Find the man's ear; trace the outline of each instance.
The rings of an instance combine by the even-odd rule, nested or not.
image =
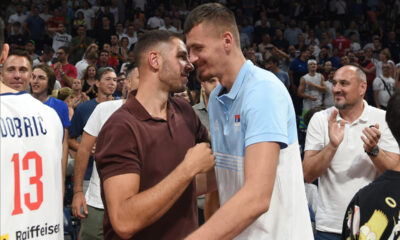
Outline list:
[[[160,69],[161,61],[161,56],[159,52],[152,51],[148,53],[148,61],[151,68],[155,70],[159,70]]]
[[[233,36],[231,32],[226,32],[222,34],[223,41],[224,47],[224,48],[226,51],[230,51],[232,48],[234,44],[234,41]]]
[[[8,56],[9,50],[9,46],[8,44],[4,44],[3,47],[3,49],[1,53],[0,64],[4,64],[4,63]]]

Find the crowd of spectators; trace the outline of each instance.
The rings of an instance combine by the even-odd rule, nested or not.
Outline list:
[[[311,58],[317,60],[317,71],[323,74],[325,81],[331,70],[347,64],[360,65],[367,74],[368,82],[368,93],[366,97],[370,105],[384,107],[386,103],[379,102],[378,92],[374,94],[374,79],[381,77],[383,63],[388,62],[390,79],[383,77],[391,89],[399,80],[400,43],[397,41],[400,34],[400,0],[372,0],[368,1],[332,0],[314,1],[316,0],[278,1],[274,0],[266,2],[254,0],[246,1],[230,0],[219,0],[234,12],[240,32],[240,43],[246,57],[259,66],[271,70],[268,63],[271,57],[278,61],[280,79],[289,87],[297,114],[301,115],[302,101],[297,92],[301,77],[308,73],[307,60]],[[118,72],[125,72],[127,64],[134,62],[133,47],[138,38],[146,31],[153,29],[165,29],[181,33],[184,20],[189,11],[198,5],[208,1],[186,1],[172,0],[168,1],[104,0],[72,0],[54,1],[36,0],[30,1],[12,0],[2,2],[1,15],[6,26],[6,38],[12,49],[17,48],[24,49],[30,54],[35,65],[41,62],[55,65],[57,79],[56,88],[65,86],[72,87],[72,79],[76,78],[81,79],[84,89],[91,98],[95,96],[93,88],[87,88],[91,83],[82,77],[89,64],[98,67],[112,66]],[[194,99],[200,86],[193,73],[188,88],[193,91]],[[64,47],[62,53],[57,52],[60,47]]]

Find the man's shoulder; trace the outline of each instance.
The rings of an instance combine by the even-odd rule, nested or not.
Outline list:
[[[75,111],[75,113],[87,112],[86,111],[86,110],[92,108],[94,109],[97,104],[98,104],[96,100],[94,99],[96,98],[92,99],[88,101],[86,101],[78,105]]]

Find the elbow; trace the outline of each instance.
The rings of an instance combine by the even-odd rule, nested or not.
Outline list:
[[[133,237],[140,229],[136,224],[130,225],[129,225],[125,222],[116,220],[111,222],[112,226],[113,229],[118,236],[122,239],[129,239]]]
[[[309,175],[308,173],[308,175],[304,174],[304,181],[307,183],[311,183],[315,181],[315,178],[314,177]]]
[[[251,212],[252,213],[251,216],[252,218],[256,219],[269,210],[271,198],[272,196],[272,191],[270,194],[266,192],[264,193],[260,193],[257,193],[257,195],[253,195],[253,202],[252,204],[253,208]]]
[[[309,170],[305,167],[303,166],[304,181],[307,183],[311,183],[315,181],[316,177],[311,174]]]

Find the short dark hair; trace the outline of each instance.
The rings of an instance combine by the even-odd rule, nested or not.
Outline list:
[[[47,76],[48,80],[47,93],[47,95],[51,95],[54,88],[55,83],[56,81],[56,77],[54,71],[51,67],[46,64],[42,64],[44,63],[40,64],[39,64],[34,67],[33,70],[38,69],[40,69],[44,71]]]
[[[386,121],[393,135],[396,140],[398,145],[400,145],[400,120],[399,122],[400,116],[400,106],[399,108],[400,102],[400,91],[396,91],[392,96],[389,101],[387,105],[386,117]]]
[[[103,52],[106,53],[108,54],[106,55],[110,55],[109,51],[108,51],[104,49],[100,50],[100,56],[102,52],[103,54]]]
[[[279,59],[277,57],[273,56],[269,57],[266,61],[266,63],[271,62],[276,64],[279,65]]]
[[[137,67],[136,63],[132,63],[127,65],[126,76],[128,77],[131,72],[136,68],[137,68]]]
[[[46,44],[43,48],[43,49],[42,53],[47,54],[49,54],[54,53],[54,49],[51,47],[47,45]]]
[[[111,67],[102,67],[97,70],[96,79],[98,81],[100,81],[103,75],[108,72],[114,72],[115,74],[115,69]]]
[[[27,51],[18,49],[14,49],[10,51],[8,55],[8,58],[14,55],[15,56],[25,57],[28,61],[30,65],[31,70],[32,68],[32,60],[30,56]],[[3,43],[2,46],[3,48]]]
[[[153,30],[145,33],[136,43],[134,49],[134,53],[135,63],[137,64],[138,68],[142,63],[140,59],[144,56],[141,56],[152,47],[153,47],[161,43],[169,43],[174,38],[182,39],[182,35],[172,32],[165,30]]]
[[[62,49],[66,55],[69,55],[70,51],[70,48],[66,46],[62,46],[58,48],[61,49]]]
[[[185,34],[189,33],[193,27],[201,23],[205,22],[217,26],[219,30],[219,34],[220,34],[228,30],[230,32],[231,32],[237,45],[240,47],[240,42],[239,33],[234,14],[230,9],[223,5],[219,3],[207,3],[199,6],[192,10],[186,18],[185,21],[183,30]]]

